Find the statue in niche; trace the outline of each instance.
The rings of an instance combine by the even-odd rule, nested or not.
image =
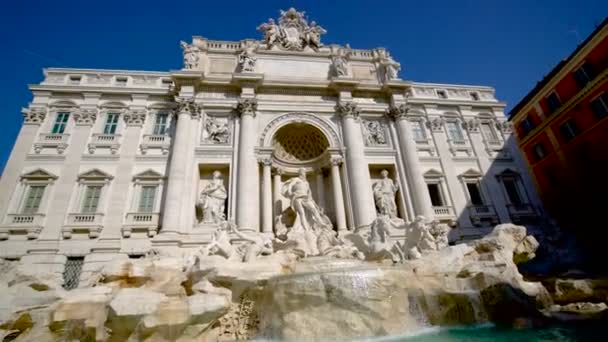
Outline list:
[[[257,60],[254,54],[254,46],[250,45],[241,52],[238,57],[238,64],[240,72],[255,72],[255,67]]]
[[[285,182],[281,190],[282,195],[289,199],[292,209],[297,213],[296,222],[306,231],[315,231],[321,229],[327,228],[331,229],[332,225],[328,217],[323,214],[323,210],[319,207],[312,197],[312,193],[308,182],[306,179],[306,172],[302,167],[298,173],[298,177],[294,177]]]
[[[364,134],[367,147],[368,146],[386,145],[387,143],[384,127],[377,121],[372,120],[363,122],[364,126]]]
[[[199,48],[191,44],[187,44],[187,43],[181,40],[180,45],[183,50],[184,55],[183,59],[184,63],[184,69],[195,69],[198,65],[200,57],[199,54],[200,51]]]
[[[382,179],[374,183],[373,188],[373,194],[378,214],[381,215],[387,216],[392,219],[397,218],[397,207],[395,199],[399,186],[392,180],[388,178],[389,172],[386,170],[382,170],[381,173]]]
[[[210,142],[214,144],[226,144],[229,142],[230,134],[227,121],[226,123],[215,118],[208,117],[205,123],[205,128],[206,134],[205,141]]]
[[[213,172],[213,177],[210,183],[208,183],[202,191],[198,202],[196,206],[202,213],[202,223],[209,224],[217,224],[225,221],[225,204],[227,197],[227,192],[223,182],[223,180],[221,172],[217,170]]]
[[[349,75],[348,69],[347,54],[342,51],[344,50],[340,49],[337,54],[331,57],[332,59],[332,67],[333,75],[337,76],[338,77],[344,77]]]

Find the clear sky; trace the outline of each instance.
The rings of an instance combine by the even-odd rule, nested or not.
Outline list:
[[[96,68],[165,71],[181,68],[182,59],[179,41],[198,35],[217,40],[236,40],[262,37],[255,27],[269,18],[277,18],[280,9],[296,8],[305,11],[310,20],[314,20],[329,32],[322,38],[324,43],[350,44],[354,48],[386,47],[402,65],[401,78],[426,82],[495,86],[499,99],[508,103],[508,109],[515,105],[557,62],[568,55],[608,14],[608,0],[500,1],[496,0],[364,1],[332,1],[328,0],[288,1],[233,1],[87,0],[70,1],[60,0],[6,0],[0,6],[0,63],[2,70],[0,81],[0,114],[3,118],[3,131],[0,135],[0,169],[3,169],[23,120],[20,111],[32,99],[26,84],[41,82],[44,67]]]

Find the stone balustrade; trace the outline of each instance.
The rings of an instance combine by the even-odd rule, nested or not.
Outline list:
[[[118,134],[92,134],[91,141],[88,145],[88,150],[90,154],[94,154],[97,148],[105,148],[109,149],[112,154],[117,153],[120,146],[119,140],[121,136]]]
[[[122,229],[122,233],[123,237],[127,238],[131,236],[132,232],[137,232],[139,231],[147,233],[148,237],[154,237],[158,231],[160,220],[160,213],[156,212],[143,213],[139,212],[131,212],[126,215],[125,223]]]
[[[147,154],[148,150],[153,149],[160,149],[163,154],[167,154],[169,150],[171,142],[171,138],[168,135],[151,134],[143,136],[143,140],[140,146],[141,154]]]
[[[34,152],[37,154],[41,153],[45,148],[54,149],[60,154],[64,152],[68,145],[68,141],[70,136],[69,134],[51,133],[40,133],[38,140],[34,145]]]
[[[88,233],[90,238],[94,238],[98,237],[103,225],[104,213],[72,213],[68,215],[66,224],[62,230],[63,239],[67,239],[71,238],[73,233]]]

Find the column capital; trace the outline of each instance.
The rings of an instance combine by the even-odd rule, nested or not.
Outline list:
[[[434,132],[441,132],[444,124],[445,123],[445,119],[442,117],[436,117],[432,119],[429,118],[429,121],[427,121],[427,126]]]
[[[513,129],[513,123],[510,121],[497,121],[496,124],[497,129],[503,133],[507,134],[512,133]]]
[[[190,114],[193,119],[199,119],[201,115],[203,105],[195,102],[195,97],[175,97],[175,101],[177,104],[177,114],[183,113]]]
[[[144,125],[147,114],[147,113],[146,109],[140,108],[131,108],[123,110],[123,117],[128,127],[129,126],[143,126],[143,123]]]
[[[399,120],[406,119],[410,114],[411,107],[408,104],[404,103],[403,104],[395,105],[391,105],[386,111],[386,115],[391,119],[396,121]]]
[[[239,116],[243,117],[245,115],[250,115],[255,118],[257,109],[258,103],[257,99],[253,98],[242,98],[240,99],[239,99],[237,104],[235,108],[235,110]]]
[[[47,113],[47,109],[43,107],[30,107],[28,108],[24,108],[22,109],[22,113],[24,120],[24,124],[32,124],[39,125],[43,122],[45,118]]]
[[[477,118],[471,118],[473,119],[465,120],[462,123],[462,127],[469,132],[478,132],[481,123],[480,120]]]
[[[331,156],[330,162],[332,166],[340,166],[343,162],[343,158],[340,156],[333,156],[332,158]]]
[[[347,101],[345,102],[338,102],[335,107],[335,109],[338,115],[343,118],[351,117],[358,120],[360,112],[358,108],[356,103],[352,101]]]
[[[262,166],[266,166],[270,167],[272,164],[272,159],[269,157],[260,157],[259,159],[258,157],[258,161]]]
[[[73,117],[75,121],[76,125],[91,126],[95,123],[98,113],[98,108],[79,108],[73,112]]]
[[[284,169],[278,166],[275,166],[274,169],[274,173],[275,177],[277,175],[281,176],[280,175],[284,174]]]

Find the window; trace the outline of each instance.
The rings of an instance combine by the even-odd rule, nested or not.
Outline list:
[[[594,76],[589,64],[585,63],[580,67],[574,71],[574,77],[581,88],[585,87],[592,79]]]
[[[116,85],[121,86],[126,86],[127,84],[127,77],[117,77],[116,80]]]
[[[81,80],[81,76],[70,76],[69,78],[70,84],[76,85],[80,84]]]
[[[111,135],[115,134],[118,122],[118,120],[119,114],[115,113],[108,113],[107,115],[106,122],[104,128],[104,134],[111,134]]]
[[[66,262],[64,271],[63,276],[64,280],[63,289],[70,290],[78,287],[80,275],[81,275],[82,268],[84,261],[84,257],[68,257]]]
[[[604,93],[603,94],[599,96],[590,102],[590,104],[591,108],[595,115],[598,119],[601,119],[607,116],[608,116],[608,94]]]
[[[160,113],[156,115],[156,119],[153,130],[153,134],[156,135],[162,135],[166,134],[167,130],[168,116],[168,114],[164,113]]]
[[[432,205],[435,207],[439,207],[444,206],[443,198],[441,193],[440,184],[438,183],[430,183],[432,184],[427,184],[427,186],[431,200]]]
[[[526,135],[530,133],[536,127],[534,123],[530,117],[528,116],[527,116],[522,120],[521,125],[524,135]]]
[[[517,205],[521,205],[523,201],[522,200],[518,187],[517,181],[515,179],[511,179],[507,178],[508,179],[503,179],[503,185],[505,189],[510,204]]]
[[[482,122],[481,125],[481,131],[486,141],[491,142],[498,142],[499,140],[498,136],[491,123],[489,122]]]
[[[441,99],[447,99],[447,95],[446,91],[442,90],[437,90],[437,96]]]
[[[101,193],[102,187],[101,185],[88,185],[85,189],[85,194],[83,199],[81,213],[96,213]]]
[[[460,128],[458,124],[458,122],[452,121],[451,122],[447,122],[446,125],[449,137],[453,142],[464,142],[464,137]]]
[[[154,212],[155,197],[157,188],[157,186],[142,186],[141,190],[139,203],[138,212],[142,213],[145,212]]]
[[[467,181],[466,186],[467,190],[469,194],[470,203],[473,205],[484,205],[483,197],[482,197],[480,189],[479,183],[475,182],[476,183],[468,182]]]
[[[559,128],[560,133],[562,136],[566,141],[570,141],[572,139],[578,134],[578,130],[573,120],[569,119],[569,120],[565,121]]]
[[[546,99],[550,114],[554,113],[561,105],[561,103],[555,91],[553,91]]]
[[[545,151],[544,146],[542,143],[538,143],[533,147],[532,152],[536,161],[539,161],[545,157],[546,155]]]
[[[34,214],[38,212],[42,199],[46,186],[44,185],[34,185],[29,187],[22,210],[22,214]]]
[[[479,101],[480,99],[479,94],[476,92],[469,92],[470,96],[473,101]]]
[[[411,123],[412,133],[416,142],[426,142],[427,139],[425,129],[422,121],[412,121]]]
[[[56,116],[55,121],[53,125],[51,133],[56,134],[63,134],[65,130],[68,120],[69,116],[69,112],[58,112]]]

